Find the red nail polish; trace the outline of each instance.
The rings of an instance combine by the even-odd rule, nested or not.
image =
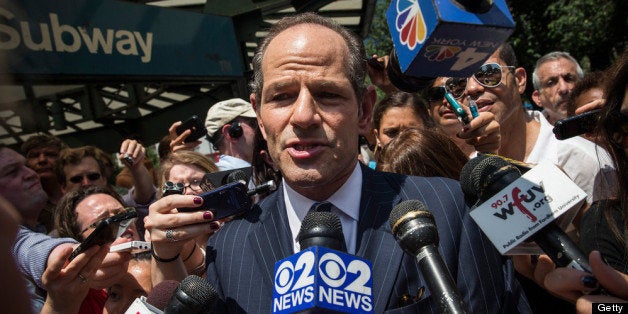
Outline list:
[[[202,198],[197,196],[197,197],[194,198],[193,202],[196,204],[202,204],[203,200]]]
[[[213,218],[213,214],[209,211],[207,211],[203,213],[203,219],[204,219],[208,220]]]

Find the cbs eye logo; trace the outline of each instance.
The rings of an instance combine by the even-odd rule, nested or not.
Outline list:
[[[280,264],[275,275],[275,288],[278,294],[283,294],[292,290],[297,290],[308,286],[314,284],[315,280],[315,271],[317,271],[324,284],[332,288],[340,288],[344,290],[364,294],[371,294],[371,288],[366,285],[371,277],[371,269],[364,261],[355,259],[350,261],[347,265],[343,259],[337,254],[330,252],[323,254],[318,260],[317,266],[315,263],[316,259],[314,252],[310,251],[305,251],[299,257],[294,265],[289,259]]]

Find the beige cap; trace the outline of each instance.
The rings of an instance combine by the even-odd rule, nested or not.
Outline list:
[[[210,107],[207,113],[205,124],[209,137],[213,136],[215,132],[231,121],[238,117],[256,118],[255,112],[251,104],[239,98],[234,98],[219,102]]]

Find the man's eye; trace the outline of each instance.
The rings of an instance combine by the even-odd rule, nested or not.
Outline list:
[[[397,134],[398,136],[399,130],[397,129],[390,129],[392,130],[387,130],[383,133],[386,135],[391,138],[396,136]]]
[[[273,95],[272,99],[270,100],[275,101],[280,101],[284,100],[289,99],[289,95],[284,93],[283,94],[279,94]]]
[[[544,87],[550,87],[555,85],[556,83],[556,81],[554,80],[548,80],[550,81],[546,81],[544,85],[546,86]]]

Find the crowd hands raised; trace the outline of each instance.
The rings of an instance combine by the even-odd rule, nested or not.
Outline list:
[[[2,296],[20,312],[26,312],[24,301],[30,297],[31,310],[43,313],[123,313],[137,296],[148,294],[155,285],[166,280],[180,281],[190,274],[205,276],[207,268],[205,252],[207,241],[228,221],[215,221],[210,210],[180,212],[176,209],[203,206],[201,193],[216,187],[205,181],[205,174],[254,165],[254,178],[246,184],[253,186],[269,179],[281,180],[279,169],[271,158],[251,104],[239,99],[232,99],[212,105],[205,123],[210,144],[221,153],[209,156],[193,151],[203,144],[203,138],[187,141],[194,130],[176,131],[183,121],[174,122],[160,144],[161,158],[159,167],[148,162],[144,146],[136,140],[124,140],[117,155],[125,170],[119,182],[130,182],[128,192],[109,183],[114,167],[109,155],[94,146],[70,148],[59,139],[47,135],[35,136],[24,144],[21,155],[7,147],[0,147],[0,196],[1,214],[20,218],[1,219],[6,239],[16,239],[12,245],[3,242],[12,252],[17,269],[27,278],[26,289],[31,296],[23,295],[22,280],[13,280],[17,288]],[[532,99],[544,112],[524,110],[522,96],[528,78],[525,69],[517,64],[512,48],[505,44],[485,62],[493,67],[490,75],[480,70],[471,77],[462,79],[436,78],[419,94],[398,91],[387,76],[388,56],[374,56],[384,67],[366,66],[372,83],[387,94],[374,106],[372,124],[360,134],[370,139],[377,170],[417,176],[459,178],[462,166],[479,153],[489,153],[532,164],[547,160],[560,166],[588,194],[587,205],[575,222],[576,228],[607,226],[612,234],[597,238],[593,231],[580,229],[581,241],[586,242],[592,273],[557,266],[546,256],[517,256],[512,258],[518,272],[555,296],[573,303],[579,313],[591,313],[593,302],[628,302],[628,256],[625,237],[628,225],[628,166],[626,70],[628,54],[624,53],[615,66],[604,72],[604,80],[592,80],[602,74],[584,75],[577,62],[566,53],[551,53],[537,62],[532,78],[535,88]],[[94,230],[94,223],[130,209],[137,211],[138,217],[122,235],[111,243],[93,246],[69,261],[70,253]],[[602,109],[599,127],[586,137],[595,143],[579,138],[559,143],[547,131],[557,120],[594,109]],[[444,95],[450,91],[471,117],[470,100],[477,104],[479,112],[469,123],[463,124]],[[110,252],[110,246],[143,239],[152,243],[151,253]],[[163,196],[167,183],[183,189],[174,195]],[[535,294],[527,294],[528,301],[535,309]],[[611,268],[606,261],[616,259]]]

